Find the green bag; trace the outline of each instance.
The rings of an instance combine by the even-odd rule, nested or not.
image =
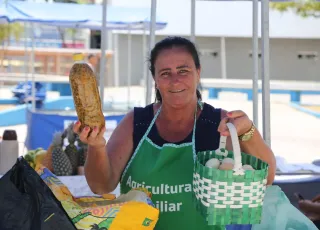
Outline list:
[[[256,225],[252,225],[251,230],[265,230],[269,229],[276,230],[316,230],[318,229],[312,221],[307,217],[299,210],[291,204],[289,200],[285,194],[279,186],[268,186],[266,190],[265,200],[264,201],[262,218],[261,223]]]
[[[221,136],[219,149],[212,151],[198,152],[194,168],[193,185],[193,199],[197,209],[204,217],[209,225],[249,224],[259,224],[261,221],[262,209],[266,187],[268,171],[268,164],[257,158],[241,152],[238,138],[236,130],[232,123],[227,123],[231,136],[233,152],[225,150],[226,144],[226,136]],[[234,158],[234,164],[233,170],[222,170],[215,168],[210,168],[205,166],[206,162],[211,158],[215,158],[221,160],[225,158]],[[243,170],[242,165],[250,165],[256,170]]]

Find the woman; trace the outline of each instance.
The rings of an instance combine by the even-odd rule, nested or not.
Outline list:
[[[158,42],[151,52],[150,65],[150,70],[155,81],[157,102],[149,105],[144,108],[136,108],[127,114],[114,131],[107,144],[103,136],[105,129],[99,130],[95,127],[89,137],[88,135],[90,128],[86,128],[79,134],[82,141],[88,144],[88,152],[85,168],[85,176],[92,191],[99,194],[112,192],[120,182],[122,194],[127,192],[133,187],[147,187],[153,194],[152,198],[155,204],[160,210],[160,217],[155,229],[209,229],[203,219],[193,206],[192,199],[193,155],[200,151],[218,149],[220,135],[230,136],[226,126],[227,121],[234,123],[241,141],[241,147],[244,152],[251,154],[269,163],[270,167],[268,178],[268,184],[272,184],[275,174],[275,159],[273,153],[265,143],[258,131],[245,113],[241,111],[227,111],[215,108],[210,105],[201,102],[201,95],[198,87],[200,80],[201,68],[198,54],[194,44],[188,40],[180,37],[171,37]],[[74,127],[74,132],[79,133],[80,124],[78,121]],[[228,141],[227,147],[232,150],[230,139]]]

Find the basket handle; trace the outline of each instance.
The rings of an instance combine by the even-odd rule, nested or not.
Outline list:
[[[235,126],[231,123],[230,122],[226,124],[229,130],[231,138],[233,151],[234,153],[234,165],[233,172],[234,170],[234,175],[244,175],[244,171],[242,167],[241,151],[240,146],[240,145],[237,133]],[[227,136],[222,136],[220,137],[220,141],[219,148],[216,150],[216,154],[221,155],[223,155],[225,158],[228,154],[228,152],[226,149]]]

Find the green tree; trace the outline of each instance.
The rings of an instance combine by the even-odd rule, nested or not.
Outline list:
[[[10,23],[0,24],[0,42],[2,45],[4,41],[8,40],[13,37],[14,38],[17,40],[19,40],[24,31],[24,27],[19,23],[18,22],[14,23]]]
[[[6,46],[10,46],[10,39],[13,38],[17,41],[19,40],[24,32],[24,27],[19,23],[10,23],[8,24],[0,24],[0,43],[2,47],[1,58],[0,56],[1,65],[0,63],[1,68],[3,68],[4,60],[6,55],[5,52],[5,48]]]
[[[17,40],[20,39],[21,35],[24,31],[23,27],[19,24],[21,23],[8,23],[4,24],[0,24],[0,44],[4,45],[3,44],[3,42],[7,40],[9,41],[12,36]],[[8,0],[5,0],[4,3],[5,4],[7,4]]]
[[[270,8],[277,10],[281,12],[285,12],[291,10],[295,12],[298,15],[302,17],[312,17],[319,18],[320,16],[320,2],[319,2],[315,0],[298,0],[300,1],[286,2],[274,2],[270,3]]]
[[[2,56],[0,56],[0,68],[4,68],[3,64],[5,56],[5,41],[7,41],[7,46],[10,46],[10,40],[13,36],[15,39],[15,40],[19,40],[24,32],[24,28],[22,27],[20,23],[10,23],[6,24],[0,24],[0,43],[2,47]],[[7,5],[8,1],[9,0],[4,0],[3,4]]]

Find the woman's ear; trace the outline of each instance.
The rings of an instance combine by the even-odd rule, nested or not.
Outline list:
[[[197,81],[199,85],[200,82],[201,68],[200,66],[197,70]]]
[[[157,78],[153,76],[154,84],[155,88],[157,88]]]

